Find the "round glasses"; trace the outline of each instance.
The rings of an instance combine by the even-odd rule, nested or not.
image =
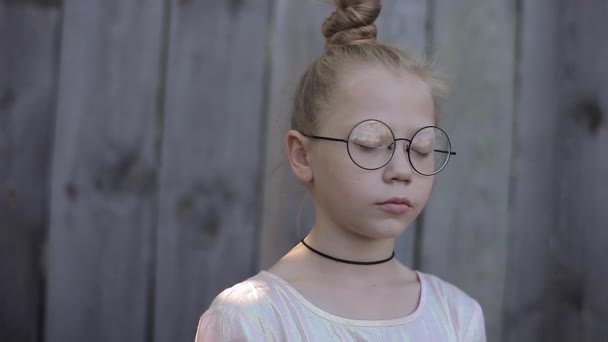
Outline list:
[[[347,140],[343,139],[303,134],[310,138],[347,143],[347,151],[352,161],[361,168],[368,170],[375,170],[384,167],[392,158],[396,149],[397,141],[401,140],[405,141],[404,146],[411,166],[418,173],[425,176],[432,176],[444,169],[452,155],[457,155],[451,151],[451,144],[448,136],[441,128],[434,126],[425,126],[416,131],[411,139],[401,138],[396,138],[389,126],[381,121],[373,119],[368,119],[359,123],[351,130]]]

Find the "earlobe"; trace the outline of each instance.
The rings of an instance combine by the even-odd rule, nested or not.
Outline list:
[[[310,152],[307,145],[308,141],[308,138],[304,136],[299,132],[291,129],[287,134],[285,139],[285,143],[288,159],[293,172],[299,180],[306,184],[312,182],[313,177]]]

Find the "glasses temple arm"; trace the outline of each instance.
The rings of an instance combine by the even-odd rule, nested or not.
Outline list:
[[[335,138],[321,136],[311,135],[303,135],[310,138],[312,138],[325,140],[332,141],[343,142],[348,143],[348,140]]]
[[[456,155],[456,152],[451,152],[443,150],[433,150],[436,152],[445,153],[449,153],[451,155]]]

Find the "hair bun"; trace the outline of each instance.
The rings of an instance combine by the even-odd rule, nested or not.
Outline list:
[[[375,41],[377,36],[377,29],[374,23],[380,14],[381,8],[381,4],[380,0],[335,0],[337,9],[324,21],[322,28],[322,32],[326,39],[326,45],[351,45],[366,42]]]

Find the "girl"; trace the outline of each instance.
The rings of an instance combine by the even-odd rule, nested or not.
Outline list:
[[[444,168],[453,152],[447,134],[436,126],[435,97],[442,88],[441,83],[434,79],[429,66],[419,64],[405,51],[376,42],[376,21],[381,9],[380,0],[335,0],[337,10],[324,22],[322,30],[327,42],[325,52],[303,73],[296,91],[291,130],[287,133],[285,141],[289,162],[294,173],[312,195],[315,212],[313,227],[307,236],[272,267],[220,293],[200,319],[196,341],[485,341],[484,317],[480,305],[460,289],[432,275],[409,269],[394,258],[394,241],[423,209],[430,195],[435,175]]]

